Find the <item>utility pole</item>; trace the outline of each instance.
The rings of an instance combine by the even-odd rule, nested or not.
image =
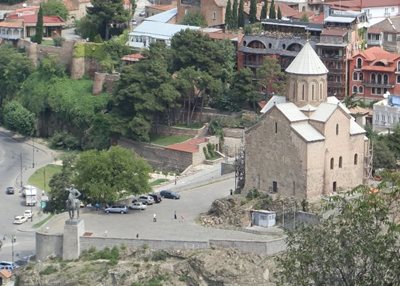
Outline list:
[[[22,192],[23,183],[22,178],[23,167],[22,160],[22,153],[20,153],[20,187]]]
[[[33,146],[32,153],[32,168],[35,168],[35,164],[34,160],[35,162],[34,156],[35,152],[34,141],[34,137],[32,137],[32,148]]]
[[[15,235],[11,235],[12,249],[12,263],[14,263],[14,247]]]

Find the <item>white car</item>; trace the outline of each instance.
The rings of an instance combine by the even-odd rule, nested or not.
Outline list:
[[[33,215],[32,211],[30,210],[25,210],[24,212],[24,216],[28,219],[30,219]]]
[[[146,205],[141,202],[134,202],[130,207],[130,209],[135,210],[144,210],[148,207]]]
[[[14,221],[13,223],[16,224],[22,224],[27,221],[27,217],[23,216],[15,216]]]

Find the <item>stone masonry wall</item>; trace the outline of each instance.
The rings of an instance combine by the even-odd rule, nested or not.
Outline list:
[[[63,234],[48,234],[44,233],[36,232],[36,259],[37,261],[41,261],[45,260],[50,257],[62,257],[63,247]]]

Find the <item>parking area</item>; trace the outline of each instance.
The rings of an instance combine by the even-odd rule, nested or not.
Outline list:
[[[181,197],[179,200],[165,199],[159,204],[149,205],[145,211],[135,210],[131,210],[126,214],[114,213],[107,214],[103,211],[89,210],[84,210],[81,216],[85,224],[85,231],[89,233],[93,236],[102,236],[126,238],[134,238],[138,236],[142,239],[190,240],[227,239],[260,240],[276,238],[277,236],[276,232],[257,234],[241,231],[225,230],[200,226],[196,221],[197,217],[201,213],[207,212],[212,202],[216,199],[229,196],[229,188],[233,183],[233,179],[229,179],[223,181],[180,192]],[[46,226],[46,231],[50,233],[59,233],[63,231],[64,221],[68,219],[68,214],[60,214]],[[153,223],[153,217],[156,213],[157,221]],[[174,216],[176,211],[176,220]]]

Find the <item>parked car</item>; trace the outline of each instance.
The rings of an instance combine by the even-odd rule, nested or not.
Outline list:
[[[32,217],[33,215],[32,211],[30,210],[25,210],[24,212],[24,216],[28,219]]]
[[[180,199],[180,194],[176,192],[168,190],[162,190],[160,193],[161,197],[165,198],[176,199]]]
[[[144,195],[141,196],[139,196],[138,201],[138,202],[142,202],[143,204],[150,205],[154,204],[155,201],[154,201],[153,197]]]
[[[141,11],[139,14],[140,17],[144,17],[146,14],[146,12],[145,11]]]
[[[155,203],[160,203],[162,200],[162,198],[160,194],[158,193],[150,193],[149,196],[151,196],[154,200]]]
[[[130,207],[130,209],[135,210],[144,210],[148,207],[146,205],[141,202],[134,202]]]
[[[14,222],[12,223],[17,224],[22,224],[26,222],[27,221],[27,217],[23,216],[15,216],[14,218]]]
[[[6,269],[7,270],[12,271],[17,268],[19,267],[16,263],[5,261],[0,261],[0,270]]]
[[[14,194],[15,192],[15,191],[14,187],[10,187],[12,186],[6,188],[6,194]]]
[[[128,212],[128,208],[126,206],[122,205],[116,205],[108,207],[105,210],[106,213],[117,213],[126,214]]]

